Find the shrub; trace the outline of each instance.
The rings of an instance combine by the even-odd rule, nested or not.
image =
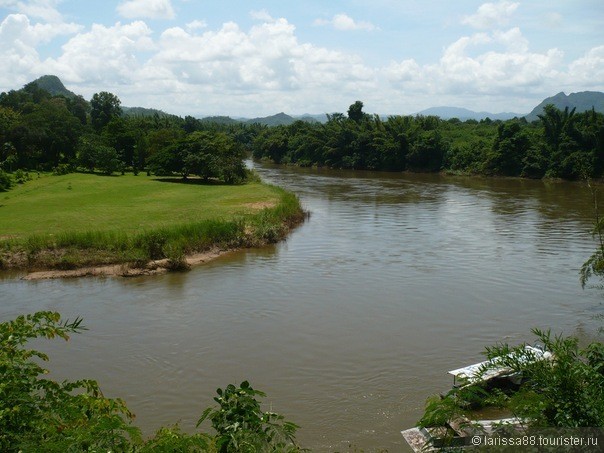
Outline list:
[[[9,174],[4,171],[4,170],[0,169],[0,192],[7,191],[11,188],[13,183],[11,178]]]
[[[19,169],[15,171],[14,175],[15,181],[19,184],[23,184],[28,181],[32,179],[30,174],[27,172],[25,172],[21,169]]]
[[[133,416],[121,400],[105,398],[94,380],[65,381],[61,383],[39,377],[49,372],[37,363],[49,360],[46,355],[38,351],[25,349],[25,345],[30,339],[59,337],[68,340],[70,334],[82,331],[81,319],[61,322],[59,313],[39,312],[32,315],[20,316],[13,321],[0,323],[0,373],[2,377],[0,388],[0,451],[8,452],[25,451],[124,451],[132,441],[140,441],[140,431],[129,424]]]
[[[273,412],[263,412],[256,397],[262,397],[266,396],[263,392],[253,389],[248,382],[244,380],[238,388],[231,384],[224,389],[217,389],[218,396],[214,398],[220,407],[206,409],[197,424],[198,427],[206,419],[210,420],[212,427],[217,431],[216,444],[221,453],[234,452],[242,452],[275,451],[281,452],[294,451],[300,451],[295,442],[295,433],[299,427],[293,423],[285,421],[284,417]]]
[[[71,173],[73,170],[72,166],[68,164],[60,164],[53,168],[52,173],[52,174],[56,176],[65,175]]]
[[[164,250],[164,247],[168,239],[167,235],[161,231],[152,231],[141,236],[137,238],[136,245],[144,249],[147,254],[149,259],[153,260],[162,259],[166,257]]]
[[[190,266],[187,261],[185,256],[184,247],[180,244],[171,244],[165,248],[167,248],[167,252],[168,262],[166,268],[171,271],[178,272],[182,272],[190,270]]]
[[[59,337],[67,341],[70,334],[85,330],[79,318],[72,322],[61,321],[59,313],[45,311],[18,317],[14,320],[0,323],[0,446],[1,452],[75,452],[113,451],[137,453],[166,452],[288,452],[301,452],[295,441],[296,425],[285,421],[283,416],[262,410],[256,397],[265,395],[244,382],[237,388],[231,385],[217,391],[219,407],[205,409],[198,425],[208,418],[216,432],[214,436],[204,433],[184,434],[178,426],[160,428],[154,437],[143,442],[139,429],[131,424],[133,416],[122,400],[105,398],[94,380],[65,381],[60,383],[41,377],[49,372],[38,363],[49,359],[44,353],[26,348],[27,341],[34,339]]]
[[[543,428],[548,427],[565,428],[588,427],[604,427],[604,344],[597,342],[591,343],[587,348],[581,349],[577,337],[552,336],[550,332],[534,329],[533,332],[544,346],[552,355],[553,360],[541,359],[532,360],[524,345],[513,347],[504,344],[486,348],[489,365],[483,367],[481,372],[485,373],[493,367],[504,367],[523,377],[523,381],[517,391],[507,394],[495,391],[487,391],[478,384],[462,388],[455,388],[443,398],[432,398],[428,402],[425,414],[418,424],[422,426],[440,425],[464,413],[473,406],[479,405],[483,406],[490,405],[508,408],[515,416],[527,421],[528,426]]]

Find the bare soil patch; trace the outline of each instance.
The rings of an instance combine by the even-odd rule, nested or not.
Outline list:
[[[72,278],[92,276],[97,277],[133,277],[147,275],[156,275],[166,273],[171,270],[171,265],[168,259],[149,261],[145,266],[139,267],[135,267],[125,264],[86,267],[69,270],[47,270],[30,272],[21,279],[26,280],[36,280],[66,278]],[[196,266],[210,261],[233,250],[212,249],[205,252],[194,254],[186,257],[185,261],[188,266]]]

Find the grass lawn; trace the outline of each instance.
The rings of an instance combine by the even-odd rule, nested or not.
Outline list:
[[[239,185],[202,184],[197,179],[184,182],[178,178],[158,178],[141,175],[107,176],[75,173],[61,176],[43,175],[0,195],[0,268],[57,269],[69,269],[106,264],[130,263],[136,266],[143,266],[151,260],[168,258],[170,266],[177,270],[183,265],[186,256],[216,247],[222,249],[257,246],[282,239],[292,226],[302,221],[304,214],[295,195],[282,189],[255,182]]]
[[[157,178],[143,175],[105,176],[76,173],[61,176],[43,175],[0,195],[0,239],[14,238],[18,239],[33,235],[53,235],[66,232],[101,231],[116,231],[130,233],[178,224],[203,221],[209,219],[225,219],[259,210],[259,206],[273,205],[279,203],[280,195],[276,188],[254,182],[237,186],[195,184],[194,180],[182,184],[178,178]]]

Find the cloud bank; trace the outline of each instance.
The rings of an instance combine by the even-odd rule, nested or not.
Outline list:
[[[425,62],[411,57],[372,65],[356,53],[300,40],[295,24],[283,17],[274,18],[266,10],[250,12],[254,23],[246,29],[236,22],[226,22],[217,27],[197,18],[181,25],[155,30],[144,18],[172,19],[176,13],[168,0],[136,0],[120,2],[117,13],[136,20],[105,25],[93,24],[87,27],[65,21],[56,9],[59,2],[50,0],[24,3],[8,0],[0,0],[0,5],[17,12],[6,15],[0,24],[0,90],[17,88],[43,74],[57,74],[70,89],[88,97],[102,89],[118,94],[124,105],[156,107],[176,114],[254,116],[284,111],[291,113],[344,111],[355,99],[363,100],[368,111],[384,113],[411,113],[433,105],[448,104],[493,111],[504,110],[527,111],[544,97],[566,90],[604,89],[604,44],[588,49],[575,61],[566,62],[563,50],[554,47],[539,51],[534,50],[518,26],[509,26],[520,5],[508,1],[482,4],[473,15],[461,17],[459,22],[475,30],[446,44],[437,60]],[[378,29],[374,25],[353,19],[346,14],[337,14],[330,20],[314,24],[329,26],[344,31]],[[41,56],[40,46],[60,37],[65,40],[56,55]]]

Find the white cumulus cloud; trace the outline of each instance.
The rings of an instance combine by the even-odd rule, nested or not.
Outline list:
[[[349,100],[358,98],[365,88],[374,87],[375,72],[363,63],[359,57],[299,42],[295,34],[295,27],[284,18],[275,19],[264,17],[269,21],[254,25],[249,31],[241,29],[238,24],[232,22],[224,23],[219,30],[208,30],[201,34],[193,34],[183,28],[175,27],[165,30],[161,35],[157,44],[159,49],[140,71],[147,86],[160,86],[172,90],[171,99],[182,99],[189,109],[213,108],[218,114],[226,110],[244,112],[252,109],[293,111],[306,106],[311,109],[312,103],[323,104],[329,99],[344,97]]]
[[[128,0],[121,3],[117,6],[117,12],[123,17],[133,19],[137,18],[160,19],[171,19],[175,18],[175,12],[170,0]]]
[[[6,8],[29,16],[30,18],[41,19],[47,22],[58,23],[63,21],[61,13],[58,11],[57,7],[61,0],[0,0],[0,7]]]
[[[294,32],[296,28],[284,18],[253,26],[248,33],[232,22],[226,23],[217,31],[209,31],[199,35],[194,35],[178,27],[168,29],[162,33],[159,43],[160,51],[147,63],[150,68],[168,68],[175,78],[183,77],[188,83],[209,83],[214,87],[229,90],[249,89],[254,90],[293,90],[341,83],[354,78],[366,78],[368,69],[363,67],[358,58],[306,44],[299,43]],[[350,68],[356,66],[359,71],[351,73]]]
[[[211,27],[201,18],[192,17],[180,24],[154,33],[144,21],[136,20],[127,23],[80,25],[68,23],[52,12],[60,0],[0,0],[0,7],[19,12],[0,19],[0,90],[17,88],[43,74],[56,74],[74,91],[88,97],[101,90],[113,91],[125,104],[159,108],[181,115],[218,114],[256,116],[283,111],[290,113],[344,111],[356,98],[364,101],[367,110],[383,113],[411,113],[430,106],[447,103],[481,110],[513,109],[518,112],[528,111],[545,97],[561,91],[604,90],[604,46],[601,41],[578,57],[571,58],[554,45],[535,49],[517,26],[504,26],[519,5],[508,1],[484,3],[474,15],[464,18],[465,23],[479,29],[466,35],[458,34],[446,41],[441,54],[433,58],[407,55],[391,62],[371,65],[356,54],[301,41],[293,23],[282,17],[274,17],[264,10],[249,12],[254,24],[248,29],[235,22],[227,22],[218,27]],[[314,23],[342,30],[378,30],[371,23],[354,20],[344,13]],[[145,2],[121,0],[120,7],[145,6],[147,17],[154,4],[161,18],[173,14],[172,3],[165,1]],[[64,36],[62,47],[54,46],[59,35]],[[540,17],[545,21],[545,10]]]
[[[33,31],[28,19],[25,15],[19,14],[14,14],[6,17],[0,25],[0,65],[3,69],[0,73],[0,83],[4,86],[15,88],[27,82],[30,75],[35,72],[40,63],[39,56],[35,46],[36,41],[33,37]]]
[[[0,24],[0,66],[2,70],[0,74],[0,84],[14,88],[21,84],[28,82],[32,79],[46,73],[37,50],[39,44],[48,42],[58,35],[74,34],[82,29],[80,25],[61,23],[50,24],[32,23],[25,14],[9,14]]]
[[[194,20],[186,24],[186,28],[188,32],[205,28],[208,26],[207,22],[202,20]]]
[[[421,90],[433,94],[461,94],[497,96],[504,96],[529,90],[533,87],[543,87],[540,89],[559,91],[559,88],[553,88],[563,75],[563,52],[555,48],[542,53],[531,52],[528,47],[528,43],[516,27],[505,32],[497,31],[490,34],[480,33],[470,36],[460,38],[446,48],[438,62],[422,66],[411,60],[391,64],[386,71],[388,78],[393,85],[404,90]],[[489,44],[488,50],[480,52],[473,52],[478,48],[482,49],[485,44]],[[592,55],[589,62],[597,61],[597,55]],[[496,50],[499,45],[503,50]]]
[[[519,6],[519,3],[507,1],[504,0],[497,3],[485,3],[480,6],[475,14],[466,16],[462,19],[462,23],[478,29],[485,29],[496,28],[507,24],[510,18]]]
[[[152,41],[150,28],[143,21],[137,21],[127,24],[118,23],[110,27],[94,24],[89,31],[76,35],[62,46],[62,55],[55,59],[49,59],[45,61],[45,65],[51,73],[61,74],[69,81],[89,84],[99,86],[134,82],[138,77],[137,73],[142,64],[136,56],[137,52],[154,50],[154,45]]]
[[[376,30],[377,27],[371,23],[366,21],[356,21],[345,13],[337,14],[332,18],[328,20],[324,19],[317,19],[314,21],[314,25],[321,26],[331,26],[337,30],[346,31],[360,30],[371,31]]]
[[[570,81],[578,81],[585,86],[592,89],[599,90],[604,89],[604,45],[603,45],[591,49],[582,57],[572,62],[569,68],[569,77]]]
[[[254,10],[250,12],[250,17],[251,17],[256,20],[266,22],[273,22],[274,18],[267,12],[269,11],[262,9],[264,10]]]

